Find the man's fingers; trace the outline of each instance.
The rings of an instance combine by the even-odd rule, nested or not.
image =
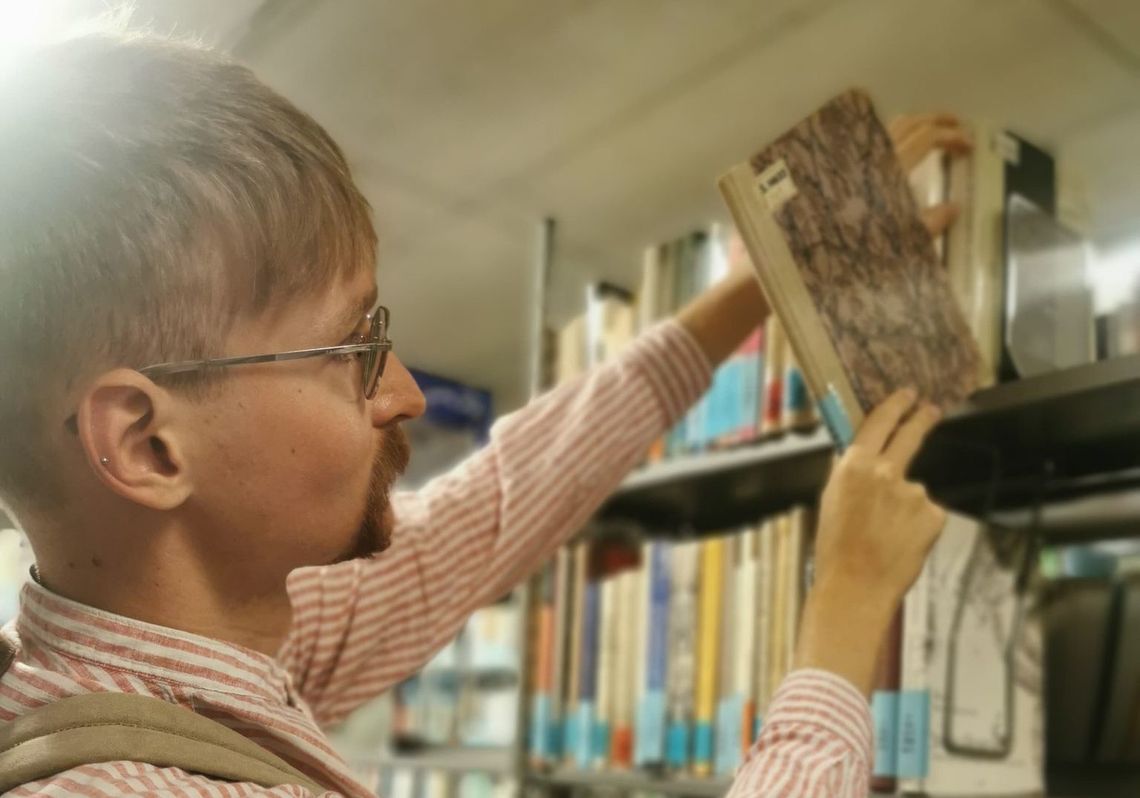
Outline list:
[[[958,217],[960,213],[958,205],[951,203],[944,203],[921,210],[922,222],[932,237],[937,237],[946,231]]]
[[[904,120],[896,127],[891,127],[890,132],[896,153],[904,169],[908,171],[922,161],[932,150],[941,149],[952,155],[957,155],[969,152],[972,148],[972,142],[968,134],[955,117],[948,115],[927,115]]]
[[[871,456],[877,456],[882,452],[904,416],[911,410],[917,398],[917,392],[912,389],[904,389],[893,394],[872,411],[866,418],[856,436],[854,443],[858,448]]]
[[[897,430],[884,452],[885,457],[897,466],[900,473],[904,474],[921,448],[927,436],[941,418],[941,412],[934,405],[924,405],[916,410]]]

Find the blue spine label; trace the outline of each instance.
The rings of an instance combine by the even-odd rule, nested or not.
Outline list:
[[[836,445],[837,451],[842,452],[853,442],[854,434],[848,414],[844,409],[834,388],[830,386],[827,392],[820,400],[818,404],[820,415]]]
[[[666,705],[664,692],[651,690],[644,696],[639,705],[635,738],[635,763],[640,766],[664,763],[665,759],[666,727]]]
[[[592,702],[581,701],[578,708],[578,717],[575,727],[576,744],[575,757],[578,769],[588,769],[593,763],[593,733],[594,723]]]
[[[900,692],[899,707],[897,770],[899,778],[919,779],[926,778],[929,772],[930,708],[930,694],[928,690],[915,690]]]
[[[713,758],[713,727],[711,723],[700,721],[696,723],[694,739],[694,763],[712,766]]]
[[[593,745],[593,762],[596,764],[605,764],[609,762],[610,758],[610,739],[611,731],[609,723],[605,721],[598,721],[594,724]]]
[[[876,752],[873,772],[875,776],[893,777],[897,775],[897,749],[898,693],[893,691],[875,691],[872,698],[871,708],[875,734]]]
[[[741,736],[744,712],[744,697],[739,695],[723,698],[718,707],[718,712],[715,745],[716,743],[715,771],[717,775],[726,776],[732,775],[741,763],[743,742]]]
[[[683,769],[688,767],[690,759],[690,733],[689,724],[682,722],[674,722],[669,725],[667,744],[667,765],[673,769]]]
[[[551,721],[551,697],[545,693],[533,695],[532,706],[532,714],[529,732],[530,744],[530,753],[534,758],[545,759],[553,753],[549,746],[550,737],[549,732]]]

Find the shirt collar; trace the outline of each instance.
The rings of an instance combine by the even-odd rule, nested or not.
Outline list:
[[[29,581],[22,589],[17,629],[21,638],[67,657],[135,675],[144,679],[201,690],[256,697],[276,703],[287,702],[292,692],[289,674],[274,658],[241,646],[111,613],[61,597],[34,581]]]

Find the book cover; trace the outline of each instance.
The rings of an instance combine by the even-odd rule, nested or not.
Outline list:
[[[847,445],[865,414],[897,389],[913,385],[926,399],[948,410],[976,389],[979,364],[978,350],[959,308],[889,138],[865,92],[853,90],[840,95],[720,179],[720,187],[747,248],[771,306],[782,321],[812,393],[824,403],[823,417],[840,447]]]
[[[668,696],[668,716],[666,758],[668,769],[675,771],[687,770],[692,758],[693,733],[697,664],[696,654],[698,646],[698,593],[700,562],[698,542],[678,543],[671,553],[672,577],[670,594],[668,636],[669,665],[667,674]]]
[[[697,672],[693,762],[692,770],[695,776],[707,776],[712,774],[714,725],[718,695],[718,659],[721,630],[722,583],[724,578],[725,542],[724,538],[711,538],[701,543],[700,558]]]
[[[645,581],[644,606],[647,610],[641,625],[646,637],[636,733],[636,765],[644,767],[660,766],[665,763],[667,714],[666,709],[666,696],[668,665],[668,638],[672,575],[671,546],[661,540],[646,544],[647,579]]]

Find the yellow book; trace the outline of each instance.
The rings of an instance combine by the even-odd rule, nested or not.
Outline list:
[[[701,547],[700,564],[697,677],[693,771],[696,776],[711,775],[713,759],[713,732],[718,694],[718,662],[725,552],[725,539],[715,538],[704,542]]]

